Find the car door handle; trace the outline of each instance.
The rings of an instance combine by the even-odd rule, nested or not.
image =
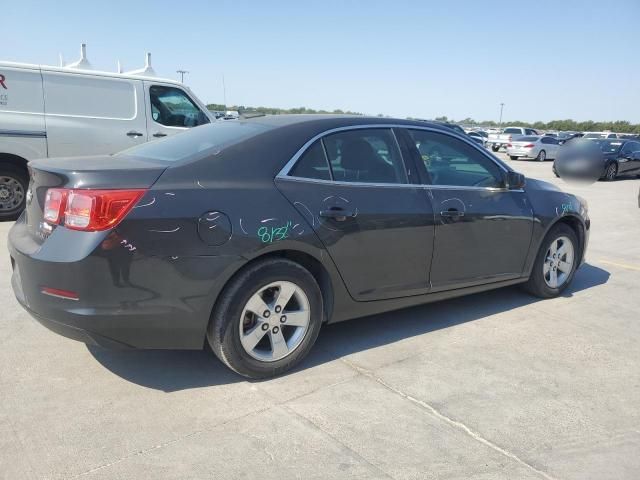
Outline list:
[[[126,133],[127,136],[132,137],[139,137],[143,136],[143,133],[142,133],[135,131],[130,131]]]
[[[324,218],[329,218],[333,219],[337,221],[344,221],[348,218],[356,217],[352,211],[347,211],[341,208],[331,208],[328,210],[320,211],[319,215]]]
[[[153,136],[154,137],[158,138],[167,136],[167,134],[160,132],[156,132],[158,133],[154,133]]]
[[[446,211],[442,211],[440,212],[441,216],[451,218],[456,218],[463,217],[465,213],[453,208]]]

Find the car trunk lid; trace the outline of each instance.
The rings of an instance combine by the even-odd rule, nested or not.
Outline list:
[[[46,159],[34,161],[29,164],[30,180],[25,213],[25,219],[30,238],[40,244],[43,243],[55,227],[47,224],[44,220],[44,208],[47,192],[50,188],[58,188],[84,190],[91,189],[105,190],[136,189],[146,189],[152,186],[169,165],[165,162],[119,155],[117,156],[102,156]]]

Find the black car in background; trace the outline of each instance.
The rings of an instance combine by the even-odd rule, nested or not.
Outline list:
[[[635,140],[613,139],[596,139],[591,141],[597,143],[603,153],[603,168],[601,178],[608,181],[612,181],[619,176],[640,176],[640,141]]]
[[[201,349],[207,341],[221,361],[243,376],[261,378],[285,372],[301,360],[313,346],[321,325],[515,284],[540,297],[556,297],[568,286],[583,259],[591,227],[584,201],[549,184],[525,178],[464,135],[435,123],[354,116],[283,115],[216,123],[106,157],[43,160],[30,163],[31,177],[26,210],[9,232],[13,290],[23,307],[51,330],[85,342],[115,348]]]

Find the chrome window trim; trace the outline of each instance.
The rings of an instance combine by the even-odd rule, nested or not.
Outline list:
[[[289,172],[300,158],[314,142],[328,135],[343,131],[366,129],[391,129],[401,155],[406,173],[407,165],[395,133],[394,128],[421,130],[447,135],[462,141],[469,145],[496,165],[499,169],[505,173],[509,172],[509,169],[499,162],[488,153],[479,148],[477,143],[470,139],[466,139],[458,134],[453,135],[445,130],[426,126],[386,123],[384,124],[367,124],[338,127],[324,131],[314,136],[303,145],[285,165],[275,177],[278,179],[337,185],[387,187],[414,187],[447,190],[459,189],[464,190],[471,190],[515,192],[523,192],[523,189],[512,190],[507,188],[465,186],[455,185],[413,184],[387,183],[345,182],[331,180],[310,179],[303,177],[290,176]],[[325,157],[328,163],[330,162],[325,149]],[[321,142],[324,150],[324,142]]]
[[[462,190],[477,191],[500,192],[524,192],[524,189],[514,189],[490,187],[461,186],[449,185],[414,184],[386,183],[350,182],[316,179],[302,177],[288,176],[277,176],[276,179],[283,181],[287,181],[307,183],[322,184],[336,186],[363,187],[401,188],[408,188],[440,190]]]

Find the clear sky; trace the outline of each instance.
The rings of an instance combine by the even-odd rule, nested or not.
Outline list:
[[[190,70],[184,81],[207,103],[223,103],[222,76],[224,72],[228,104],[281,107],[339,108],[374,114],[428,118],[444,115],[456,119],[497,120],[500,102],[505,102],[504,119],[529,121],[571,118],[578,120],[626,120],[640,124],[640,0],[616,0],[494,1],[490,0],[424,1],[377,0],[209,1],[63,1],[0,0],[5,5],[1,9],[0,59],[32,63],[57,64],[60,52],[68,63],[78,58],[80,42],[88,43],[88,56],[95,68],[115,71],[118,58],[127,70],[142,67],[146,50],[152,52],[154,68],[160,76],[177,78],[176,69]]]

